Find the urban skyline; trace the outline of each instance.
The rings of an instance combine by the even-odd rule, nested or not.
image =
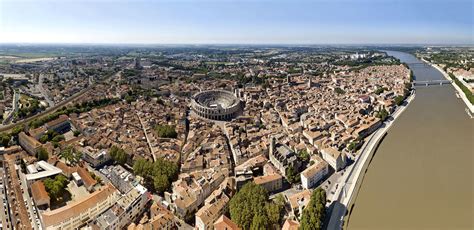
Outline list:
[[[161,229],[180,230],[258,230],[474,229],[473,184],[474,122],[474,1],[459,0],[109,0],[0,0],[0,201],[0,229],[54,230],[59,229],[105,230],[116,229],[139,230]]]

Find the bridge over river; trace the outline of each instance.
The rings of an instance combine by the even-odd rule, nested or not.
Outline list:
[[[422,80],[416,81],[416,80],[412,82],[412,86],[425,86],[436,85],[440,85],[451,84],[452,81],[450,80]]]
[[[337,223],[326,229],[340,229],[343,221],[345,229],[353,230],[366,229],[474,229],[473,217],[474,213],[474,173],[473,169],[474,153],[474,121],[465,113],[466,104],[456,96],[456,91],[443,74],[433,67],[422,64],[409,64],[411,63],[424,63],[411,54],[389,51],[387,53],[398,58],[413,70],[416,96],[403,113],[395,120],[377,149],[374,149],[373,158],[368,156],[367,151],[361,154],[363,160],[367,157],[367,167],[360,170],[361,174],[350,185],[339,184],[339,187],[344,186],[354,187],[355,195],[350,195],[351,189],[345,191],[335,203],[334,211],[343,210],[338,216],[336,212],[331,213],[331,220]]]
[[[429,67],[430,65],[426,63],[422,62],[403,62],[413,68],[414,67]]]

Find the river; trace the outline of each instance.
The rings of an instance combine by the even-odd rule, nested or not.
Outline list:
[[[363,180],[362,184],[348,221],[348,229],[352,230],[357,229],[474,229],[474,173],[473,169],[474,157],[474,119],[470,119],[465,111],[466,105],[455,96],[455,89],[450,85],[421,87],[416,88],[416,97],[396,121],[377,150]],[[432,67],[428,66],[410,54],[400,52],[388,51],[389,55],[399,58],[402,62],[418,64],[408,64],[414,73],[416,80],[435,80],[444,79],[441,73]]]

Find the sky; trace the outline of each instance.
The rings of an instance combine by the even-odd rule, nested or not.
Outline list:
[[[474,1],[470,0],[315,0],[135,0],[0,0],[0,43],[108,43],[139,44],[473,44],[474,18]]]

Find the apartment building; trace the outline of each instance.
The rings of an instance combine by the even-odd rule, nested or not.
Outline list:
[[[108,184],[86,197],[75,202],[54,210],[41,213],[44,229],[74,229],[79,227],[94,219],[115,204],[120,197],[119,192],[110,184]]]
[[[328,171],[328,163],[326,162],[318,156],[313,156],[310,161],[314,162],[314,163],[301,172],[300,176],[301,178],[302,187],[306,189],[312,188],[314,186],[322,179],[327,175]]]

